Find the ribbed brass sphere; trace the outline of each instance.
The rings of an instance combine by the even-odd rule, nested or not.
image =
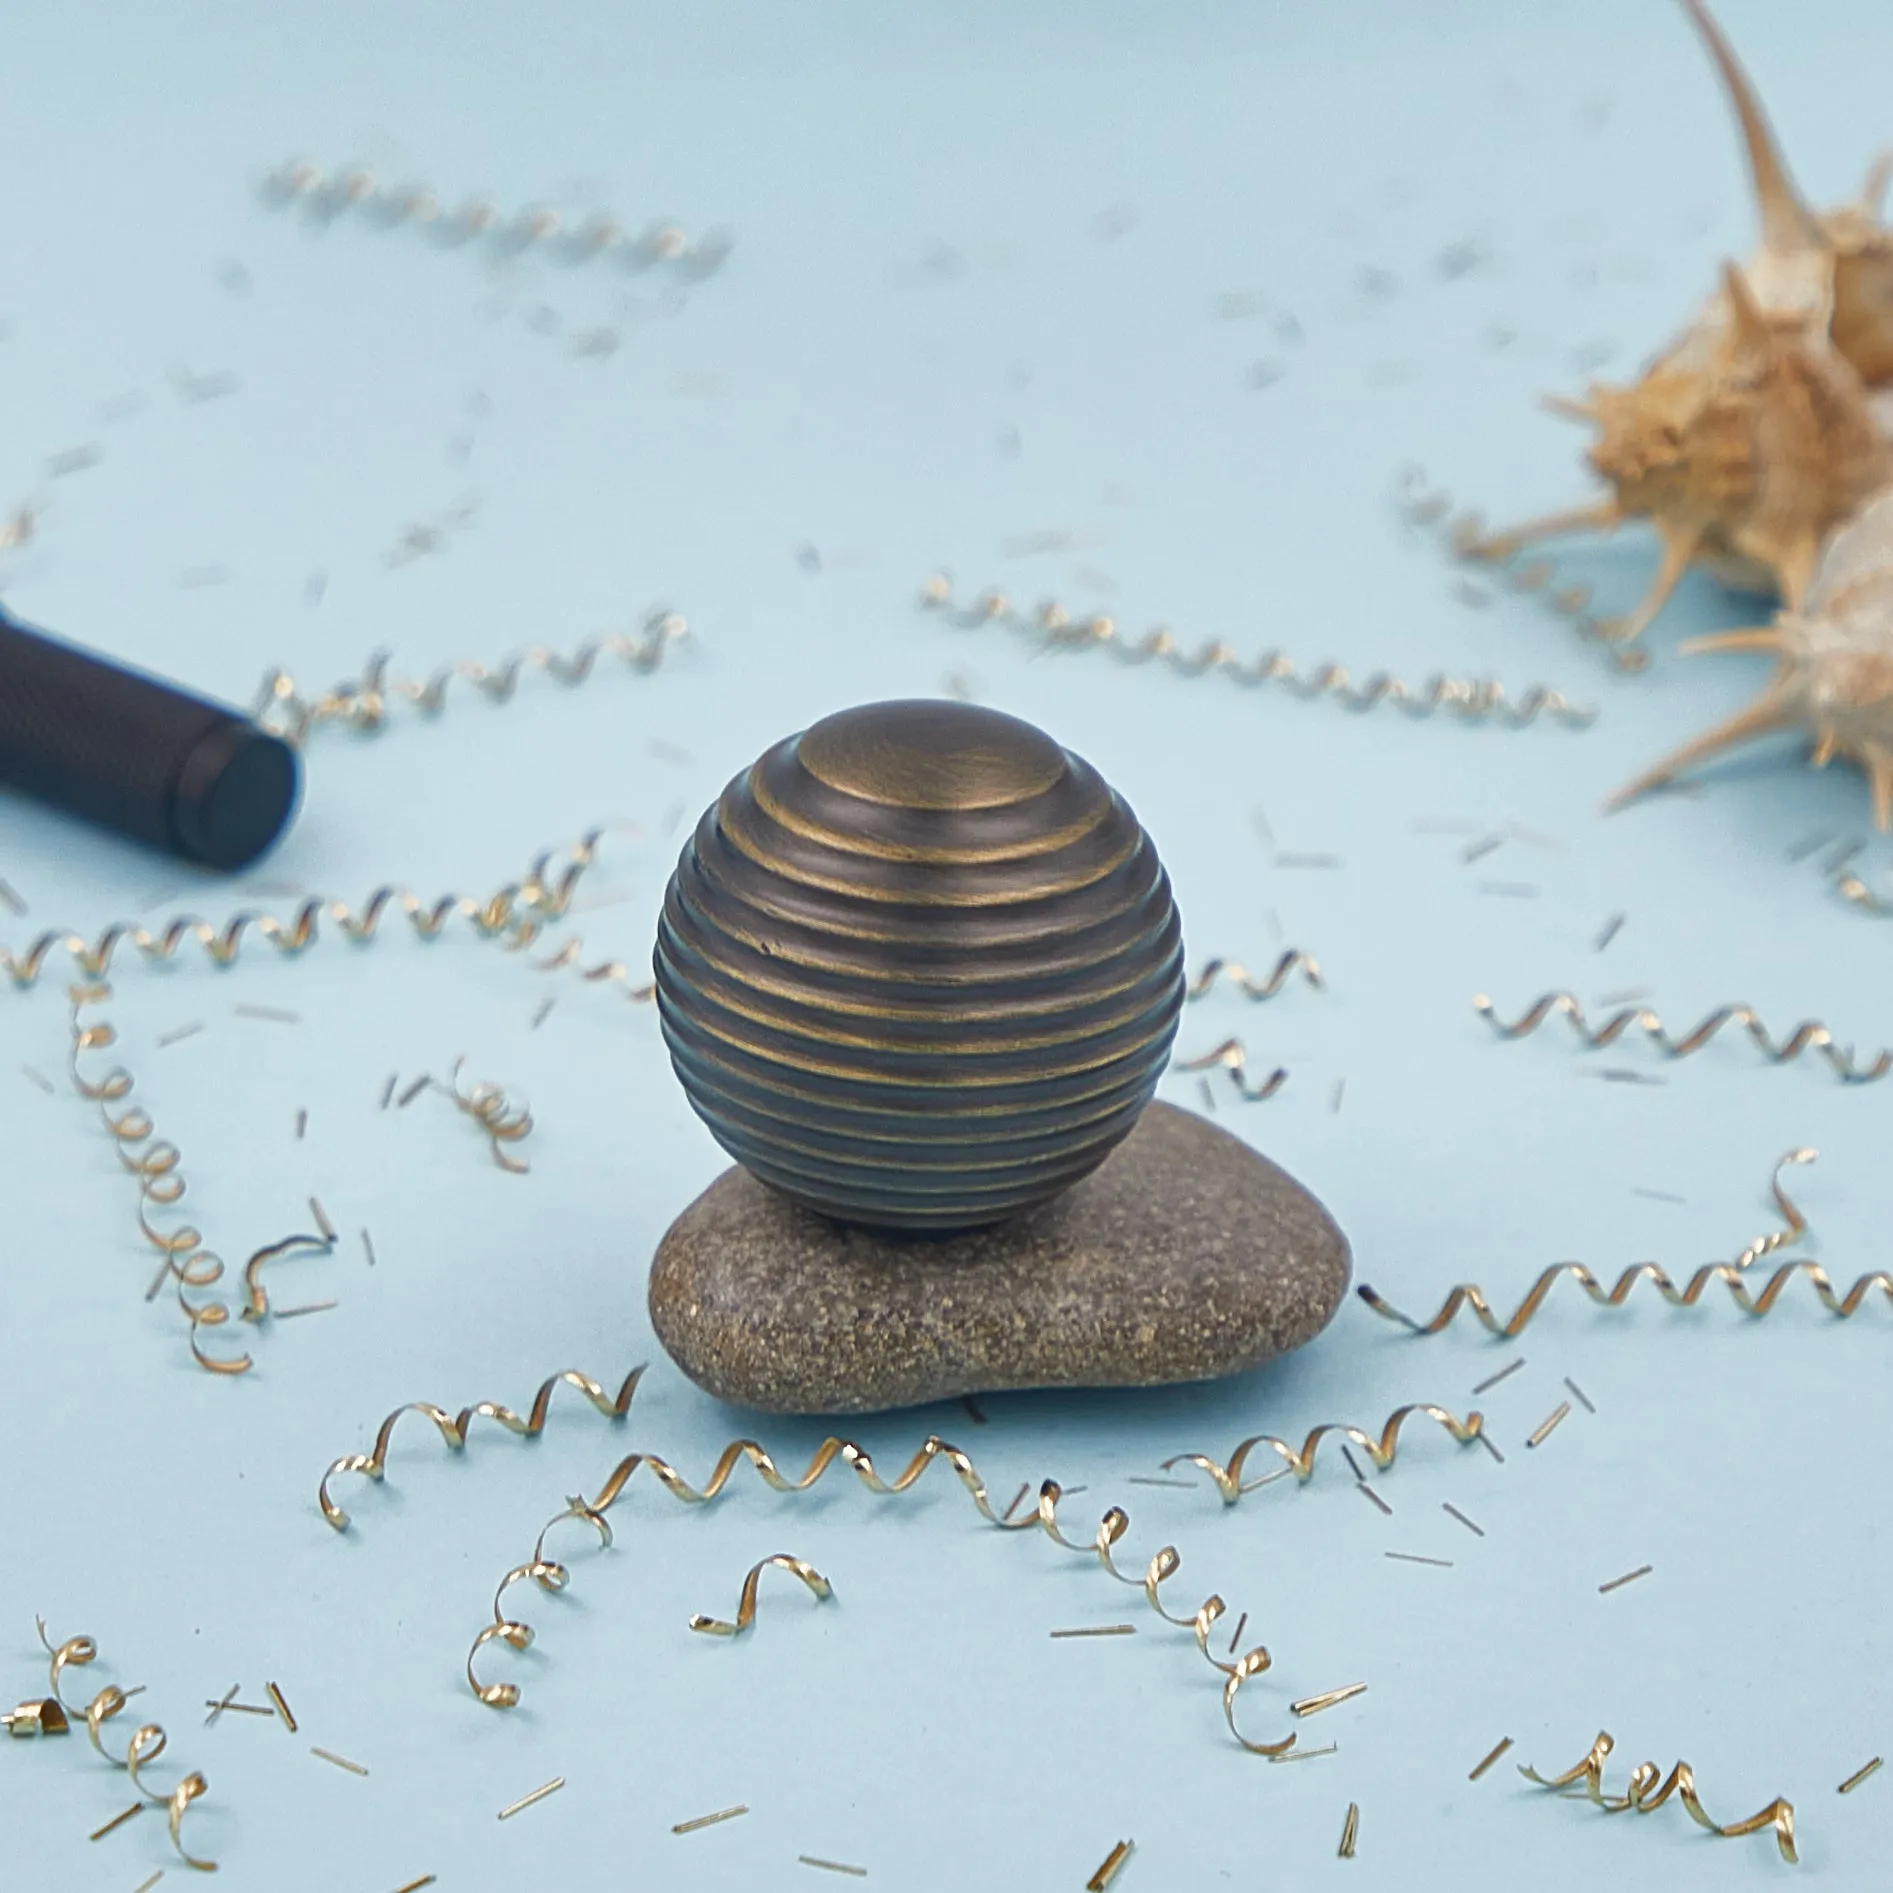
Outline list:
[[[755,1175],[805,1206],[850,1223],[890,1230],[945,1231],[986,1225],[1051,1197],[1099,1165],[1149,1100],[1171,1049],[1184,992],[1180,924],[1164,869],[1133,812],[1090,766],[1020,719],[953,701],[906,701],[847,709],[776,745],[733,781],[697,826],[667,890],[655,953],[658,1010],[674,1066],[693,1107],[725,1149]]]

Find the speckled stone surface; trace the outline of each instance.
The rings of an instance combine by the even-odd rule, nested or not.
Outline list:
[[[659,1340],[688,1377],[716,1397],[769,1412],[853,1414],[1002,1389],[1151,1385],[1216,1378],[1256,1366],[1313,1338],[1333,1316],[1349,1285],[1348,1243],[1320,1203],[1284,1171],[1212,1123],[1156,1102],[1102,1167],[1053,1202],[997,1227],[947,1239],[893,1237],[841,1226],[795,1206],[738,1169],[727,1171],[676,1220],[660,1245],[650,1271],[649,1304]]]

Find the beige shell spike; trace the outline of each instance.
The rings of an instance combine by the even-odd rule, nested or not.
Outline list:
[[[1893,387],[1893,230],[1880,219],[1884,201],[1893,177],[1893,152],[1886,152],[1873,163],[1858,201],[1823,216],[1822,224],[1836,250],[1832,336],[1837,348],[1850,360],[1870,387]]]
[[[1687,654],[1734,650],[1767,652],[1777,658],[1776,674],[1754,703],[1671,754],[1611,798],[1614,809],[1723,750],[1762,735],[1798,728],[1812,736],[1814,765],[1823,766],[1837,756],[1860,765],[1869,779],[1877,827],[1893,829],[1893,491],[1892,487],[1876,495],[1831,538],[1820,559],[1801,610],[1783,610],[1770,626],[1694,639],[1683,647]]]
[[[1755,193],[1762,230],[1762,249],[1745,270],[1761,301],[1773,313],[1829,307],[1831,341],[1871,388],[1893,382],[1893,231],[1879,219],[1880,205],[1893,174],[1893,153],[1877,160],[1858,199],[1821,216],[1813,212],[1795,187],[1753,86],[1704,0],[1682,0],[1715,62],[1736,115]],[[1712,298],[1698,319],[1698,327],[1720,323],[1720,296]]]
[[[1609,629],[1625,642],[1647,629],[1692,561],[1703,561],[1737,582],[1775,590],[1790,608],[1801,604],[1822,540],[1872,493],[1893,481],[1893,447],[1856,372],[1800,314],[1766,309],[1733,265],[1724,268],[1722,297],[1727,322],[1684,357],[1672,350],[1629,388],[1593,387],[1584,403],[1557,400],[1556,411],[1592,422],[1600,432],[1588,455],[1590,466],[1613,490],[1604,500],[1503,531],[1476,549],[1481,556],[1506,557],[1531,540],[1588,529],[1608,532],[1627,519],[1648,519],[1663,545],[1658,571],[1640,606]]]

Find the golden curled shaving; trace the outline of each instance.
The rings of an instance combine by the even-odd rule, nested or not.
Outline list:
[[[325,1519],[337,1532],[347,1529],[351,1516],[331,1497],[330,1482],[342,1473],[354,1473],[382,1483],[392,1438],[398,1422],[409,1412],[421,1414],[431,1421],[450,1451],[464,1450],[472,1422],[477,1418],[489,1419],[517,1437],[536,1438],[544,1430],[555,1390],[563,1384],[575,1388],[595,1410],[614,1422],[625,1418],[646,1367],[641,1364],[627,1374],[615,1395],[579,1370],[565,1370],[548,1377],[538,1389],[525,1416],[502,1404],[488,1401],[463,1407],[456,1416],[428,1402],[413,1402],[399,1407],[383,1419],[370,1452],[343,1456],[332,1462],[319,1483],[318,1504]]]
[[[1221,979],[1236,986],[1244,997],[1252,1001],[1273,999],[1296,972],[1300,972],[1307,984],[1318,990],[1326,990],[1325,976],[1313,955],[1298,949],[1291,949],[1281,954],[1271,972],[1263,978],[1254,977],[1241,962],[1218,957],[1208,960],[1186,987],[1186,1000],[1195,1001],[1208,996]]]
[[[613,959],[601,960],[589,966],[580,964],[584,950],[582,938],[574,937],[546,957],[530,962],[536,971],[572,970],[580,980],[595,984],[614,984],[622,987],[627,998],[634,1003],[652,1003],[656,995],[656,982],[639,976],[650,971],[649,965],[641,963],[636,969],[622,961]]]
[[[1166,627],[1159,625],[1134,642],[1122,635],[1114,620],[1102,614],[1076,620],[1058,601],[1046,601],[1029,615],[1016,608],[1002,591],[989,588],[964,607],[955,604],[950,579],[938,574],[922,586],[921,607],[946,613],[964,629],[996,623],[1035,639],[1041,649],[1104,648],[1126,666],[1159,661],[1178,674],[1193,677],[1217,671],[1246,686],[1277,685],[1305,700],[1327,695],[1357,713],[1388,703],[1415,719],[1429,717],[1443,709],[1466,721],[1492,721],[1519,729],[1544,716],[1572,728],[1584,727],[1595,720],[1596,709],[1574,705],[1556,690],[1534,685],[1514,704],[1498,680],[1460,680],[1436,674],[1418,688],[1378,671],[1357,683],[1345,667],[1331,662],[1303,671],[1283,652],[1272,649],[1246,662],[1224,641],[1208,641],[1193,653],[1186,650]]]
[[[170,1837],[177,1853],[187,1866],[200,1871],[216,1872],[217,1863],[192,1856],[182,1843],[181,1822],[189,1806],[208,1792],[208,1783],[202,1772],[189,1772],[168,1792],[155,1789],[143,1778],[143,1771],[159,1759],[169,1743],[165,1730],[155,1722],[141,1725],[132,1734],[123,1757],[115,1756],[105,1746],[101,1732],[105,1723],[121,1713],[138,1690],[126,1691],[109,1684],[98,1692],[82,1711],[64,1702],[59,1686],[63,1670],[91,1663],[99,1654],[95,1640],[87,1636],[74,1637],[54,1646],[48,1636],[43,1619],[36,1619],[40,1639],[49,1652],[51,1688],[54,1700],[61,1707],[83,1717],[91,1747],[105,1760],[128,1773],[135,1792],[147,1803],[166,1807]]]
[[[82,1667],[97,1660],[98,1648],[94,1639],[83,1635],[68,1639],[56,1646],[50,1641],[43,1618],[35,1617],[38,1635],[49,1656],[49,1696],[70,1716],[82,1716],[87,1712],[64,1698],[61,1686],[62,1673],[69,1667]]]
[[[609,215],[594,214],[579,218],[548,207],[531,205],[509,216],[486,198],[471,198],[457,211],[448,211],[434,192],[420,185],[382,186],[365,167],[345,166],[330,175],[306,160],[291,160],[270,173],[262,188],[265,201],[277,207],[299,206],[322,222],[350,212],[381,228],[411,227],[431,231],[440,242],[451,244],[482,240],[508,256],[542,247],[562,262],[575,265],[610,256],[628,270],[639,271],[662,265],[693,280],[709,276],[724,262],[733,244],[728,233],[715,230],[692,245],[678,226],[660,219],[636,237]]]
[[[1182,1072],[1200,1072],[1219,1067],[1229,1072],[1234,1088],[1245,1101],[1256,1102],[1272,1098],[1289,1079],[1287,1068],[1274,1068],[1265,1079],[1252,1083],[1249,1079],[1246,1046],[1242,1039],[1231,1037],[1205,1053],[1176,1061],[1176,1069]]]
[[[1623,1796],[1606,1796],[1602,1789],[1603,1768],[1615,1744],[1608,1732],[1600,1732],[1586,1756],[1576,1766],[1553,1778],[1543,1777],[1532,1768],[1521,1766],[1520,1774],[1536,1785],[1559,1791],[1581,1782],[1588,1800],[1609,1813],[1635,1811],[1644,1815],[1655,1811],[1674,1795],[1697,1824],[1718,1837],[1741,1837],[1772,1828],[1783,1860],[1797,1865],[1793,1805],[1781,1796],[1747,1820],[1725,1825],[1716,1823],[1703,1809],[1689,1764],[1679,1761],[1665,1779],[1658,1765],[1645,1761],[1634,1768]]]
[[[1764,1233],[1744,1248],[1735,1259],[1734,1266],[1739,1270],[1746,1270],[1756,1261],[1800,1240],[1809,1227],[1807,1220],[1786,1193],[1782,1183],[1782,1171],[1789,1166],[1806,1166],[1818,1160],[1819,1151],[1812,1147],[1798,1147],[1787,1152],[1779,1159],[1772,1174],[1770,1188],[1775,1204],[1786,1221],[1782,1228]]]
[[[1591,612],[1592,588],[1581,582],[1552,587],[1555,569],[1551,561],[1541,557],[1520,560],[1520,547],[1487,535],[1485,518],[1475,510],[1459,509],[1449,491],[1429,483],[1422,469],[1408,467],[1402,471],[1397,499],[1406,524],[1434,531],[1455,558],[1480,564],[1494,571],[1514,594],[1543,594],[1554,610],[1572,624],[1582,638],[1609,646],[1613,664],[1622,671],[1643,670],[1649,662],[1647,651],[1612,644],[1610,623]]]
[[[638,636],[610,632],[587,639],[567,654],[537,644],[490,667],[468,658],[440,666],[425,680],[389,674],[389,655],[379,652],[369,659],[360,677],[313,696],[306,695],[293,675],[279,668],[265,675],[251,710],[252,717],[293,745],[301,746],[316,727],[338,722],[358,732],[377,733],[388,724],[390,702],[405,703],[430,719],[443,711],[449,686],[457,679],[499,705],[511,700],[525,671],[540,671],[571,688],[586,683],[601,657],[616,657],[638,673],[648,675],[661,665],[669,649],[689,636],[686,620],[672,611],[650,612]]]
[[[289,920],[245,908],[218,927],[195,916],[178,916],[155,932],[134,921],[113,922],[92,939],[71,931],[45,931],[18,955],[0,946],[0,969],[17,991],[35,986],[52,955],[64,952],[85,980],[105,980],[121,947],[132,947],[148,962],[169,962],[187,941],[199,947],[214,966],[226,969],[237,961],[251,933],[289,959],[316,945],[325,923],[359,946],[374,941],[387,915],[397,912],[425,943],[439,939],[451,921],[463,920],[480,936],[513,951],[536,941],[546,922],[563,916],[580,879],[593,862],[606,830],[594,829],[567,848],[542,851],[525,876],[480,899],[450,894],[426,902],[404,886],[382,885],[357,908],[337,899],[310,899],[300,904]],[[119,1090],[85,1091],[93,1098],[121,1097],[130,1085],[129,1074],[115,1071],[97,1082],[104,1086],[125,1079]]]
[[[1842,1047],[1821,1021],[1802,1021],[1787,1039],[1777,1042],[1757,1014],[1744,1004],[1719,1006],[1683,1037],[1673,1039],[1656,1013],[1644,1008],[1623,1008],[1594,1028],[1587,1021],[1580,1001],[1568,992],[1545,993],[1509,1026],[1498,1018],[1493,1002],[1485,994],[1474,996],[1474,1009],[1506,1040],[1529,1036],[1552,1014],[1564,1016],[1587,1049],[1606,1049],[1633,1028],[1642,1032],[1668,1058],[1688,1057],[1713,1040],[1726,1025],[1739,1026],[1765,1058],[1776,1064],[1791,1062],[1810,1049],[1820,1054],[1844,1083],[1875,1082],[1893,1068],[1893,1049],[1881,1049],[1869,1065],[1856,1064],[1852,1049]]]
[[[1570,1277],[1598,1306],[1621,1307],[1639,1282],[1647,1279],[1664,1301],[1675,1307],[1694,1308],[1712,1283],[1722,1283],[1744,1315],[1763,1317],[1771,1311],[1792,1279],[1805,1276],[1822,1305],[1837,1318],[1850,1319],[1876,1287],[1893,1303],[1893,1276],[1881,1270],[1861,1275],[1844,1296],[1838,1296],[1828,1275],[1817,1263],[1804,1260],[1779,1265],[1758,1293],[1751,1293],[1740,1267],[1730,1263],[1711,1263],[1698,1268],[1681,1289],[1656,1263],[1646,1262],[1628,1267],[1609,1290],[1583,1265],[1572,1261],[1547,1267],[1509,1319],[1501,1323],[1482,1289],[1470,1283],[1453,1287],[1433,1320],[1422,1324],[1392,1306],[1367,1284],[1358,1285],[1357,1294],[1373,1311],[1419,1335],[1434,1335],[1448,1327],[1461,1308],[1469,1308],[1489,1333],[1512,1340],[1531,1322],[1560,1278]]]
[[[1331,1434],[1354,1443],[1368,1455],[1377,1469],[1384,1470],[1394,1463],[1403,1426],[1415,1413],[1436,1422],[1461,1446],[1477,1441],[1483,1429],[1483,1415],[1475,1410],[1462,1421],[1440,1406],[1417,1403],[1398,1408],[1386,1421],[1378,1438],[1348,1424],[1325,1424],[1310,1431],[1298,1453],[1287,1441],[1261,1434],[1242,1440],[1224,1465],[1202,1454],[1181,1454],[1162,1462],[1164,1472],[1187,1463],[1210,1475],[1225,1505],[1233,1505],[1243,1496],[1292,1472],[1299,1484],[1313,1478],[1320,1443]],[[1259,1449],[1274,1453],[1283,1463],[1282,1470],[1245,1484],[1242,1475],[1250,1455]]]
[[[82,1055],[114,1045],[117,1036],[109,1022],[84,1020],[85,1009],[109,1001],[111,986],[96,981],[68,988],[71,1005],[70,1071],[80,1094],[96,1103],[123,1167],[139,1180],[137,1226],[163,1261],[146,1295],[151,1300],[168,1281],[175,1281],[177,1301],[190,1324],[189,1345],[194,1360],[207,1371],[226,1376],[247,1372],[255,1364],[247,1352],[226,1360],[206,1354],[199,1345],[198,1330],[227,1322],[230,1310],[221,1300],[193,1303],[184,1290],[211,1286],[224,1275],[224,1263],[204,1247],[201,1232],[189,1223],[167,1230],[155,1227],[148,1211],[177,1204],[186,1190],[178,1147],[155,1137],[155,1122],[144,1108],[134,1105],[115,1114],[110,1107],[131,1093],[135,1080],[122,1066],[115,1066],[98,1079],[88,1079],[79,1067]]]
[[[249,1258],[242,1273],[245,1301],[240,1318],[249,1321],[260,1321],[269,1315],[269,1299],[261,1279],[261,1270],[265,1264],[288,1255],[312,1253],[333,1254],[334,1238],[301,1234],[295,1234],[258,1250]]]
[[[765,1558],[751,1568],[744,1579],[735,1620],[731,1622],[698,1613],[689,1618],[688,1628],[694,1632],[721,1637],[735,1637],[751,1628],[756,1616],[760,1578],[766,1569],[781,1569],[799,1580],[818,1601],[828,1601],[834,1596],[831,1583],[808,1562],[790,1554],[782,1553]]]
[[[724,1490],[737,1467],[747,1462],[769,1488],[780,1493],[806,1492],[838,1460],[873,1494],[890,1497],[908,1491],[937,1459],[950,1466],[984,1521],[1008,1532],[1039,1530],[1062,1548],[1095,1558],[1110,1576],[1141,1589],[1151,1607],[1168,1622],[1192,1630],[1199,1651],[1224,1678],[1223,1708],[1232,1735],[1247,1751],[1271,1757],[1289,1752],[1297,1740],[1293,1731],[1282,1743],[1260,1744],[1241,1734],[1233,1710],[1241,1685],[1270,1669],[1273,1660],[1265,1646],[1256,1646],[1232,1664],[1212,1654],[1209,1633],[1227,1606],[1214,1594],[1186,1616],[1169,1613],[1158,1592],[1181,1565],[1175,1546],[1162,1547],[1141,1573],[1126,1574],[1114,1561],[1113,1550],[1130,1528],[1129,1514],[1116,1506],[1106,1513],[1089,1542],[1066,1538],[1056,1517],[1062,1491],[1055,1480],[1042,1483],[1036,1508],[1017,1518],[993,1511],[985,1484],[967,1454],[938,1436],[929,1436],[893,1480],[882,1480],[865,1449],[832,1435],[820,1444],[802,1475],[786,1478],[760,1443],[742,1438],[727,1444],[701,1489],[690,1484],[669,1463],[650,1453],[632,1452],[617,1464],[592,1499],[574,1495],[541,1531],[530,1559],[507,1573],[495,1593],[493,1622],[481,1628],[470,1649],[465,1669],[472,1693],[488,1707],[516,1707],[521,1693],[514,1683],[481,1683],[474,1665],[479,1652],[495,1641],[521,1652],[533,1643],[533,1628],[507,1615],[506,1594],[515,1583],[530,1580],[548,1593],[562,1592],[570,1582],[567,1566],[547,1557],[546,1542],[553,1529],[572,1519],[591,1525],[603,1550],[612,1547],[614,1536],[608,1514],[641,1466],[680,1503],[710,1503]]]
[[[487,1137],[494,1162],[512,1174],[527,1174],[531,1168],[528,1161],[510,1156],[503,1146],[521,1141],[531,1133],[534,1121],[527,1106],[511,1102],[502,1086],[488,1081],[477,1081],[463,1090],[460,1075],[464,1059],[456,1058],[451,1077],[451,1095],[459,1111],[476,1122]]]

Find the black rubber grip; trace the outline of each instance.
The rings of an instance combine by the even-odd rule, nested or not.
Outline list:
[[[253,862],[281,835],[293,814],[299,793],[299,766],[294,749],[241,714],[0,616],[0,783],[159,850],[228,871]]]

